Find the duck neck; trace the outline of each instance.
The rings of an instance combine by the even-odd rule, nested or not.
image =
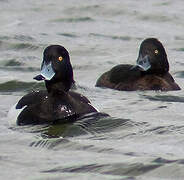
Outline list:
[[[74,82],[73,78],[71,79],[70,79],[63,81],[55,81],[53,80],[49,81],[45,81],[45,85],[47,89],[48,93],[55,93],[53,94],[58,93],[67,93],[71,87]]]
[[[155,71],[151,70],[145,71],[141,71],[141,74],[144,75],[159,75],[163,76],[165,74],[169,72],[167,70],[165,71],[161,69],[159,70],[153,70]]]

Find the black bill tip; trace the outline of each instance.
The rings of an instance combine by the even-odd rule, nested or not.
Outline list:
[[[40,81],[45,80],[45,76],[44,78],[41,74],[36,76],[32,79],[34,79],[38,81]]]

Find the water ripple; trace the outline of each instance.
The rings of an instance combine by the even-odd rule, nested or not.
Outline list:
[[[180,78],[184,78],[184,71],[179,71],[175,73],[176,77]],[[183,65],[182,63],[181,65]]]
[[[23,65],[23,63],[18,61],[15,59],[11,59],[7,61],[6,61],[4,66],[19,66]]]
[[[40,47],[31,43],[25,42],[20,42],[14,43],[16,42],[8,42],[0,40],[0,49],[3,50],[11,50],[9,49],[14,50],[23,50],[28,49],[26,50],[33,51],[39,49]]]
[[[152,96],[146,95],[142,95],[143,97],[152,101],[156,101],[169,102],[179,102],[183,103],[184,101],[184,97],[179,96],[167,95],[160,95]]]
[[[178,160],[169,160],[159,157],[160,158],[156,158],[156,159],[152,161],[153,163],[164,164],[168,164],[177,162]],[[179,160],[179,161],[180,161],[181,160]]]
[[[44,173],[49,173],[47,172],[53,173],[60,172],[81,173],[94,173],[114,175],[121,176],[125,176],[123,177],[134,179],[134,178],[132,177],[141,175],[160,167],[161,166],[163,165],[159,164],[147,164],[147,165],[140,163],[127,164],[123,163],[114,163],[110,164],[91,164],[74,166],[66,168],[63,168],[62,166],[47,170],[41,171]]]
[[[149,129],[143,130],[145,131],[142,131],[138,132],[145,135],[146,134],[155,134],[164,135],[175,134],[173,135],[180,134],[184,134],[184,126],[179,126],[171,125],[169,126],[161,126],[153,127]]]
[[[172,21],[172,18],[168,17],[169,16],[159,15],[152,15],[148,14],[150,15],[143,15],[139,16],[139,20],[140,19],[144,21],[151,21],[149,20],[153,21],[160,22],[165,22]]]
[[[50,21],[53,22],[69,22],[67,23],[79,22],[94,21],[91,17],[74,17],[70,18],[60,18],[52,20]]]
[[[4,67],[0,67],[1,70],[6,71],[13,71],[28,72],[33,72],[41,70],[39,69],[41,68],[29,67],[21,67],[13,66],[13,62],[11,65],[11,63],[9,64],[8,65]]]
[[[13,80],[12,81],[8,81],[4,83],[1,83],[0,86],[0,92],[6,92],[4,93],[11,92],[18,92],[22,91],[25,92],[30,91],[30,90],[39,88],[40,89],[44,89],[45,87],[44,88],[44,83],[30,82],[25,82]]]
[[[63,36],[73,38],[79,37],[77,35],[69,33],[59,33],[57,34]]]
[[[130,41],[132,38],[128,36],[117,36],[107,35],[95,33],[90,33],[89,36],[100,37],[104,38],[108,38],[116,40],[117,38],[117,40]]]

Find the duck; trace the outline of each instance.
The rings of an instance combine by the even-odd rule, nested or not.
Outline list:
[[[51,45],[46,47],[43,53],[43,60],[41,66],[41,71],[38,75],[33,78],[38,81],[44,81],[46,89],[47,90],[33,91],[23,96],[18,102],[15,107],[17,110],[21,110],[18,116],[16,121],[17,125],[21,126],[26,125],[49,124],[57,123],[70,122],[76,121],[80,117],[89,113],[95,113],[99,111],[96,108],[92,106],[88,98],[78,93],[71,90],[72,85],[75,83],[73,76],[73,69],[70,60],[69,52],[61,45]]]
[[[126,64],[121,64],[117,65],[108,71],[104,73],[97,79],[96,86],[98,87],[109,88],[122,91],[150,90],[171,91],[179,90],[181,89],[172,76],[169,72],[169,63],[167,57],[166,51],[162,44],[158,39],[154,38],[148,38],[142,41],[140,46],[139,53],[136,63],[136,65]]]

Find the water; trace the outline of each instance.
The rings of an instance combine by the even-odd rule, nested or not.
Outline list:
[[[119,0],[113,1],[82,0],[78,1],[71,0],[67,1],[60,0],[30,1],[17,0],[16,2],[8,0],[0,0],[1,23],[0,32],[0,96],[1,100],[0,109],[0,165],[1,179],[13,179],[17,180],[24,179],[34,180],[79,179],[98,179],[139,180],[184,179],[184,131],[183,118],[184,98],[183,83],[184,73],[183,69],[184,47],[184,13],[182,0],[174,1],[169,0],[162,2],[157,0],[141,1],[128,0],[124,1]],[[36,83],[33,78],[40,70],[43,49],[51,44],[59,44],[64,46],[69,50],[74,71],[74,77],[77,83],[77,91],[88,97],[94,106],[102,112],[108,113],[111,117],[98,117],[94,118],[90,116],[73,124],[58,126],[17,127],[10,124],[7,118],[7,113],[20,97],[34,89],[44,89],[43,84]],[[183,90],[175,92],[156,92],[152,91],[122,92],[94,87],[97,78],[104,72],[117,64],[124,63],[135,64],[138,54],[139,47],[142,40],[149,37],[156,37],[161,41],[166,49],[170,65],[170,72]]]

